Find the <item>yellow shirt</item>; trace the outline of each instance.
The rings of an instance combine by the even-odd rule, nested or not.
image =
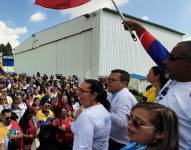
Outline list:
[[[157,89],[156,88],[152,86],[152,87],[148,89],[148,90],[143,93],[143,97],[144,95],[147,99],[147,102],[155,102],[157,93]]]
[[[39,110],[36,115],[37,120],[40,121],[46,121],[46,119],[50,117],[51,118],[55,117],[54,116],[54,113],[50,110],[49,109],[49,113],[47,117],[43,112],[42,114],[42,110]]]
[[[0,123],[0,143],[1,145],[4,141],[5,137],[9,131],[5,126],[2,126],[4,125]]]

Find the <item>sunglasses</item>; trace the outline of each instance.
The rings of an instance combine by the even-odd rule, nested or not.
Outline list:
[[[11,119],[11,117],[5,117],[6,121],[12,120]]]
[[[184,60],[191,59],[191,58],[184,56],[175,56],[171,54],[170,53],[168,60],[169,58],[169,61]]]
[[[141,121],[137,118],[132,116],[128,116],[128,121],[131,121],[131,123],[136,129],[143,128],[156,128],[152,126],[147,126],[143,125]]]

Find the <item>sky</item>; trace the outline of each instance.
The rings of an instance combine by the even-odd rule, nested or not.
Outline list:
[[[69,9],[61,10],[57,10],[44,8],[36,5],[34,3],[35,0],[1,0],[0,9],[0,43],[7,44],[7,42],[10,42],[13,48],[14,48],[35,33],[64,22],[71,19],[76,17],[96,10],[104,7],[113,8],[114,10],[111,0],[93,0],[81,6]],[[184,33],[186,34],[183,40],[191,40],[191,0],[115,0],[121,11],[127,14],[153,22],[163,26],[165,26]]]

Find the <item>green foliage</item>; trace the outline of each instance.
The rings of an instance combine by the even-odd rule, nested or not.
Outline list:
[[[2,52],[2,55],[5,56],[13,56],[12,47],[10,43],[5,44],[7,45],[1,44],[0,45],[0,52]]]
[[[143,96],[143,94],[138,92],[136,89],[129,89],[130,92],[136,97],[137,101],[139,101],[140,102]]]

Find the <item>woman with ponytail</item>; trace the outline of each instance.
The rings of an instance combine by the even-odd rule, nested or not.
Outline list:
[[[75,115],[75,120],[72,124],[72,131],[74,134],[74,139],[73,150],[108,150],[108,144],[111,126],[111,119],[109,111],[110,109],[110,105],[106,98],[107,98],[107,93],[104,89],[103,85],[99,81],[91,79],[86,79],[80,86],[78,91],[78,95],[80,103],[83,108],[83,110],[77,112],[76,117]]]

